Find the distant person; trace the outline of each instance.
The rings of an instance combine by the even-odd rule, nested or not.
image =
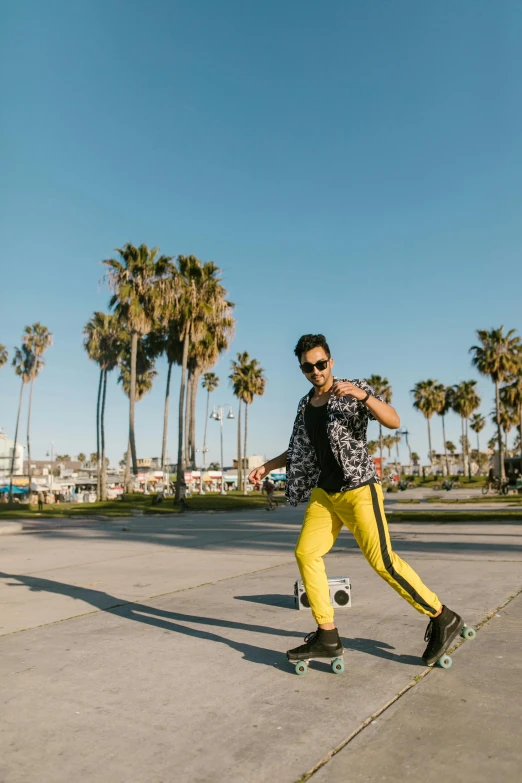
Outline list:
[[[377,476],[375,464],[367,449],[367,426],[370,418],[391,429],[397,429],[401,422],[395,410],[364,380],[345,380],[332,375],[334,362],[324,335],[306,334],[299,339],[295,351],[303,375],[312,387],[299,403],[293,430],[287,451],[252,471],[249,476],[250,483],[258,484],[272,471],[287,465],[286,497],[292,506],[308,501],[295,554],[317,629],[306,636],[304,644],[287,652],[288,659],[294,663],[312,658],[336,658],[344,653],[334,618],[323,557],[331,550],[344,523],[353,534],[366,559],[378,574],[420,613],[431,618],[424,637],[428,643],[423,655],[425,663],[431,666],[446,652],[464,625],[462,618],[444,605],[409,565],[393,552],[384,511],[381,483]],[[359,329],[357,339],[365,334]]]
[[[37,501],[38,499],[38,511],[40,512],[44,510],[44,496],[43,492],[39,491],[38,494]]]

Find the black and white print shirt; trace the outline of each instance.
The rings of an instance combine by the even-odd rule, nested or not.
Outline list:
[[[373,479],[378,480],[375,465],[367,450],[367,421],[375,419],[365,404],[348,395],[338,398],[332,395],[327,404],[327,429],[329,440],[333,453],[344,473],[345,482],[340,491],[347,491]],[[286,496],[290,504],[294,506],[309,499],[312,490],[316,487],[320,472],[314,449],[307,432],[305,424],[305,409],[313,393],[313,389],[300,400],[287,454],[287,467]],[[349,382],[380,400],[385,401],[366,381],[356,379]],[[334,382],[342,382],[346,379],[334,378]]]

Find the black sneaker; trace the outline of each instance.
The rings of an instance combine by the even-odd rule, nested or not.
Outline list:
[[[287,651],[287,657],[289,661],[294,662],[316,658],[326,658],[328,659],[342,656],[344,651],[342,645],[337,629],[325,630],[318,628],[316,631],[309,634],[305,637],[305,644],[299,646],[291,650]]]
[[[464,622],[460,616],[449,609],[444,605],[441,614],[436,617],[431,618],[426,631],[424,639],[428,644],[422,656],[424,661],[428,666],[432,666],[445,653],[464,626]]]

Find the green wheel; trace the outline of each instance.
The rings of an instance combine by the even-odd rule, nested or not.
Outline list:
[[[337,658],[332,660],[331,666],[332,670],[335,674],[340,674],[344,672],[344,662],[342,658]]]
[[[301,675],[301,676],[306,674],[308,667],[305,661],[299,661],[295,666],[295,670],[296,674]]]
[[[462,638],[469,640],[472,640],[476,638],[476,632],[474,628],[468,626],[464,626],[462,629],[460,634]]]
[[[437,664],[440,667],[445,669],[449,669],[452,665],[452,660],[450,656],[448,655],[443,655],[442,657],[438,659]]]

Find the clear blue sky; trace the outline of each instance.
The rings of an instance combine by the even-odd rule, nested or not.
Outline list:
[[[270,456],[285,449],[297,401],[307,388],[291,352],[302,332],[323,332],[329,339],[340,375],[355,378],[375,373],[387,376],[414,449],[427,456],[425,420],[412,410],[409,392],[415,382],[431,376],[448,385],[475,376],[468,353],[477,329],[503,325],[522,331],[522,163],[522,5],[518,1],[464,0],[458,2],[332,0],[324,3],[154,0],[91,0],[87,2],[4,0],[1,6],[2,123],[0,128],[2,257],[0,339],[12,352],[25,325],[40,320],[55,334],[34,394],[33,456],[42,459],[52,439],[58,452],[94,451],[97,370],[82,350],[82,328],[94,310],[108,307],[100,262],[126,241],[157,246],[167,254],[190,253],[218,263],[236,309],[237,332],[231,349],[215,369],[223,381],[214,401],[227,403],[233,399],[227,378],[231,356],[245,349],[262,363],[268,379],[266,394],[251,407],[249,452]],[[165,367],[161,362],[155,389],[137,407],[137,448],[141,456],[160,454]],[[107,432],[109,457],[119,460],[126,446],[127,403],[113,376],[108,393]],[[19,386],[10,366],[0,370],[0,426],[13,435]],[[225,462],[235,456],[235,422],[226,422]],[[482,413],[490,414],[492,387],[481,378]],[[218,424],[210,421],[210,459],[218,459]],[[177,434],[173,401],[168,449],[174,454]],[[460,421],[450,415],[447,435],[458,443]],[[200,395],[198,441],[202,441],[204,395]],[[437,419],[433,446],[443,445]]]

